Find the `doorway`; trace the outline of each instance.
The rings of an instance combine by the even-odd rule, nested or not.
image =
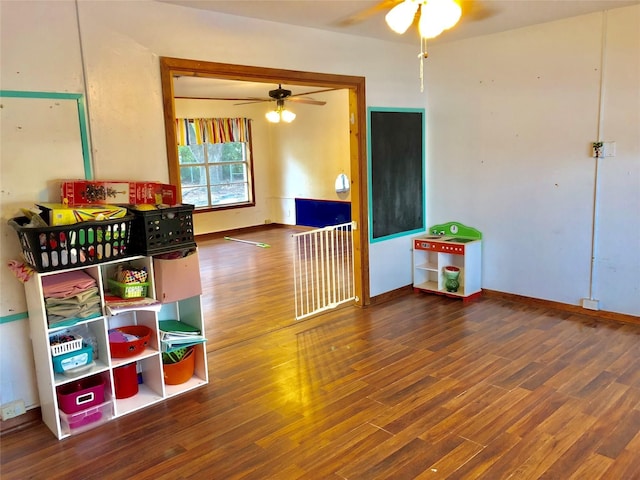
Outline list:
[[[349,93],[350,136],[350,155],[352,202],[351,206],[352,218],[355,222],[353,241],[354,259],[354,283],[356,299],[356,305],[365,306],[370,303],[369,281],[367,193],[366,134],[366,116],[365,81],[364,77],[339,75],[218,63],[166,57],[161,57],[160,62],[165,128],[165,134],[170,182],[176,185],[180,184],[177,158],[174,92],[174,85],[173,81],[176,76],[192,76],[252,82],[272,83],[286,83],[294,85],[305,85],[325,88],[346,89]]]

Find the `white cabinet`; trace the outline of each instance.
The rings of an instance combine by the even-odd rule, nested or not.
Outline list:
[[[178,385],[166,385],[164,378],[162,348],[158,322],[164,319],[178,320],[198,329],[205,336],[200,294],[168,303],[120,309],[115,315],[108,309],[104,294],[108,289],[108,282],[119,265],[129,265],[134,268],[145,268],[149,274],[147,297],[155,298],[153,257],[131,257],[126,259],[73,269],[35,274],[25,285],[38,388],[43,421],[59,439],[94,427],[109,420],[149,406],[168,398],[208,383],[208,375],[205,343],[194,346],[195,367],[192,377]],[[96,280],[100,298],[100,312],[93,318],[80,321],[71,326],[66,325],[53,327],[49,326],[42,282],[46,277],[74,271],[83,271]],[[51,335],[71,329],[93,346],[93,362],[86,366],[62,373],[56,373],[49,341]],[[148,326],[151,332],[147,345],[126,358],[112,358],[109,345],[109,330],[122,326]],[[105,394],[87,409],[82,409],[82,402],[93,400],[93,390],[73,399],[81,410],[70,415],[60,409],[59,393],[64,394],[77,385],[99,385]],[[129,366],[128,371],[134,372],[137,382],[137,393],[116,399],[116,369]]]
[[[481,254],[482,242],[475,230],[453,222],[448,224],[431,227],[430,231],[434,235],[426,235],[413,239],[413,289],[469,299],[481,294]],[[457,288],[447,288],[445,272],[446,267],[450,267],[459,272],[457,280],[458,284]],[[463,232],[470,236],[462,236],[459,232]]]

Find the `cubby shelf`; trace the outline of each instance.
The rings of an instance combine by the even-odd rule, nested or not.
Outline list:
[[[119,266],[124,265],[148,270],[150,283],[147,296],[155,300],[154,257],[136,256],[79,268],[34,274],[33,278],[25,283],[25,287],[40,403],[43,421],[58,439],[89,430],[110,420],[147,407],[174,396],[208,384],[206,345],[202,343],[195,346],[195,369],[192,377],[185,382],[177,385],[165,385],[158,321],[169,318],[183,321],[200,330],[205,337],[199,281],[196,289],[191,291],[180,288],[181,292],[174,301],[159,304],[153,309],[137,309],[121,310],[115,315],[109,315],[106,307],[105,292],[108,288],[108,280]],[[49,327],[42,280],[51,275],[56,275],[76,270],[83,271],[96,280],[99,292],[102,315],[78,322],[71,326]],[[74,374],[55,372],[49,342],[49,335],[69,328],[82,331],[93,341],[93,363]],[[70,416],[60,410],[57,392],[67,385],[99,376],[104,386],[104,403],[87,409],[87,418],[92,414],[95,420],[74,428],[67,423]],[[132,357],[124,358],[113,358],[109,348],[109,329],[126,325],[143,325],[149,327],[153,332],[146,348]],[[138,393],[127,398],[116,398],[114,369],[135,363],[138,374]],[[171,284],[170,278],[163,278],[163,289],[169,289]],[[197,258],[189,260],[191,269],[198,270]],[[164,268],[167,260],[163,260],[160,268]],[[199,277],[200,271],[191,271]]]

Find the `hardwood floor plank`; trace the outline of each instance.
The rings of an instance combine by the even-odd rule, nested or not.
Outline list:
[[[631,479],[635,480],[640,478],[640,457],[636,452],[628,450],[623,450],[620,454],[604,473],[601,478],[604,479],[611,479],[615,478],[624,479]]]
[[[533,454],[513,471],[512,477],[520,479],[538,479],[557,459],[562,457],[572,444],[576,433],[585,431],[593,421],[580,413],[569,419],[563,418],[561,422],[564,428],[560,429],[555,433],[544,435],[543,440],[537,447],[532,448]],[[556,416],[559,416],[559,409]],[[542,428],[539,430],[546,430]]]
[[[627,445],[640,431],[640,411],[636,410],[630,410],[610,432],[597,449],[596,453],[615,459],[620,455]]]
[[[443,406],[450,414],[418,436],[418,437],[430,442],[435,442],[445,437],[451,433],[454,433],[478,443],[473,439],[461,432],[470,420],[485,416],[488,408],[509,393],[504,390],[489,384],[478,384],[469,388],[449,401],[445,402]]]
[[[479,454],[485,447],[477,444],[466,439],[462,439],[459,445],[448,453],[443,455],[434,463],[426,468],[415,476],[416,479],[433,479],[434,475],[440,478],[448,478],[462,466],[466,464],[473,458]]]
[[[532,391],[528,399],[530,403],[523,411],[523,414],[510,425],[506,429],[506,431],[519,437],[524,437],[531,431],[540,425],[545,421],[559,409],[569,401],[569,397],[545,386],[542,386]]]
[[[485,476],[485,472],[495,463],[500,459],[503,454],[513,448],[521,439],[514,435],[507,433],[501,433],[492,442],[462,464],[454,471],[449,474],[446,478],[449,480],[456,480],[479,479],[483,478],[490,479],[493,478]]]
[[[616,478],[624,479],[625,478],[633,479],[633,476],[628,477],[620,476],[608,476],[606,472],[610,467],[613,462],[609,459],[595,454],[591,454],[584,461],[579,464],[573,473],[566,477],[569,480],[604,480]],[[545,475],[540,479],[553,480],[559,478],[556,476]],[[571,472],[567,472],[563,474],[566,475]]]
[[[599,479],[614,461],[610,459],[595,453],[595,449],[597,448],[601,441],[599,434],[593,429],[588,429],[578,438],[574,440],[572,445],[551,465],[541,474],[540,479],[551,480],[564,477],[580,479],[585,478],[590,478]]]

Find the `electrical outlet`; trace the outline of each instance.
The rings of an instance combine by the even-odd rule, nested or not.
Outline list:
[[[610,142],[604,142],[604,156],[607,157],[615,157],[616,155],[616,144],[615,140]]]
[[[24,401],[20,399],[8,403],[1,406],[1,417],[3,421],[5,421],[23,414],[26,413]]]
[[[582,301],[582,307],[586,309],[595,310],[599,310],[599,300],[598,300],[583,298]]]

